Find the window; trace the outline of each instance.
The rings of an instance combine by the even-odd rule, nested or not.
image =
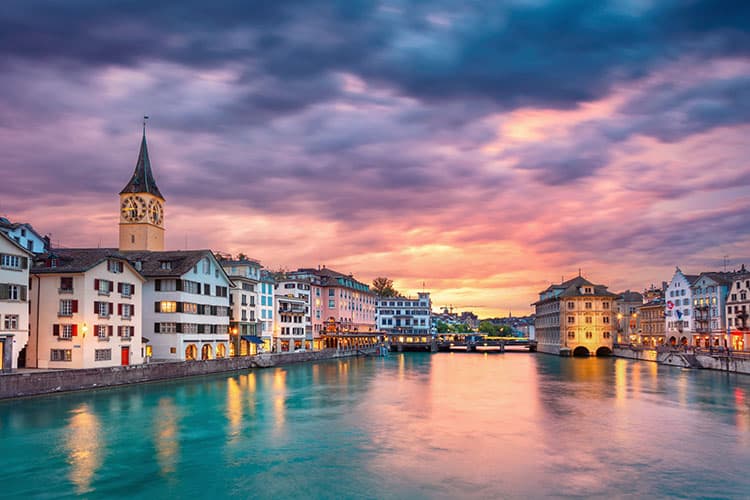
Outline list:
[[[119,336],[125,338],[129,338],[132,336],[133,332],[133,327],[131,326],[119,326],[118,328],[118,332]]]
[[[112,272],[113,273],[122,273],[123,271],[123,263],[120,261],[109,260],[107,263],[108,271]]]
[[[51,349],[50,361],[72,361],[72,349]]]
[[[58,316],[72,316],[74,310],[73,303],[77,301],[69,300],[60,300],[60,304]]]
[[[3,254],[0,260],[0,265],[7,268],[20,269],[21,267],[21,257],[14,255]]]
[[[585,302],[585,309],[592,309],[592,302]]]
[[[133,292],[133,286],[129,283],[118,283],[120,289],[119,292],[122,296],[127,297],[131,296]]]
[[[122,318],[127,319],[131,318],[131,317],[133,313],[133,306],[130,304],[121,304],[119,305],[120,311],[120,315]]]
[[[17,330],[19,327],[19,316],[17,315],[7,314],[9,315],[5,315],[4,324],[4,328],[7,330]]]
[[[110,303],[106,302],[95,302],[97,314],[101,317],[106,317],[110,315]]]
[[[109,295],[113,288],[114,282],[106,280],[95,279],[94,288],[98,291],[99,295]]]
[[[603,338],[607,339],[611,338],[611,336],[610,332],[604,332],[602,336],[603,336]]]
[[[106,325],[96,325],[94,328],[94,333],[98,338],[103,339],[108,338],[108,326]]]
[[[96,349],[95,352],[95,361],[107,361],[111,360],[111,349]]]
[[[592,332],[586,332],[585,335],[586,339],[592,339]]]
[[[329,299],[328,306],[330,308],[335,308],[335,299]]]
[[[571,301],[567,303],[568,310],[569,309],[574,309],[575,307],[575,303]]]
[[[329,289],[328,292],[328,296],[331,297],[335,297],[335,290],[333,289]]]
[[[11,300],[21,300],[21,286],[17,285],[9,285],[8,288],[8,299]]]
[[[176,331],[176,323],[159,323],[159,330],[158,328],[159,333],[175,333]]]
[[[171,313],[176,312],[177,308],[176,306],[177,306],[176,302],[172,301],[162,301],[159,303],[159,307],[157,312],[167,313]]]
[[[591,292],[592,294],[592,288],[588,287],[585,287],[584,289],[584,293],[590,294]]]
[[[204,259],[203,260],[203,273],[206,274],[210,274],[210,263],[208,259],[206,258]]]
[[[603,309],[608,310],[609,310],[610,306],[610,303],[606,301],[605,301],[602,303]]]
[[[69,324],[64,324],[66,325],[60,325],[59,336],[60,338],[67,339],[71,339],[73,335],[73,325]]]
[[[71,277],[61,277],[60,280],[60,287],[59,291],[61,292],[65,292],[69,293],[73,292],[73,278]]]
[[[575,337],[575,332],[573,331],[568,331],[567,335],[569,339],[574,339]]]
[[[568,324],[574,324],[575,322],[575,317],[573,316],[568,316],[567,319]]]
[[[609,324],[610,322],[610,318],[607,316],[605,316],[601,319],[603,319],[603,323],[605,324]]]
[[[160,261],[160,269],[165,270],[171,270],[172,268],[172,262],[170,261]]]
[[[585,323],[588,324],[592,324],[593,320],[592,322],[592,317],[588,316],[585,319]]]

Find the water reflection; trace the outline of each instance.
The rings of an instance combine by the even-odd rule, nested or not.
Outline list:
[[[276,369],[274,374],[273,383],[273,397],[274,419],[274,434],[277,436],[282,435],[284,430],[286,414],[285,400],[286,396],[286,370],[280,369]]]
[[[70,467],[69,477],[76,487],[76,493],[81,494],[91,491],[91,483],[95,473],[101,465],[102,458],[103,436],[101,432],[101,425],[99,419],[94,414],[88,404],[83,404],[73,410],[66,431],[67,437],[65,443],[65,447],[67,451],[67,460]]]
[[[238,380],[234,377],[227,378],[227,393],[226,414],[229,421],[229,434],[228,438],[230,443],[235,442],[240,434],[242,425],[243,411],[243,393],[241,385],[242,377]]]
[[[170,477],[175,473],[179,450],[179,437],[178,433],[179,417],[179,411],[172,397],[163,397],[159,399],[155,417],[154,436],[160,473],[164,477]]]

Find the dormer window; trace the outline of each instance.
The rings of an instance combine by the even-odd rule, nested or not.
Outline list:
[[[110,260],[107,263],[108,271],[112,272],[113,273],[122,273],[124,268],[122,261]]]
[[[172,262],[170,261],[160,261],[160,269],[165,270],[171,270],[172,268]]]
[[[590,287],[585,287],[584,289],[584,293],[588,294],[592,293],[592,288]]]

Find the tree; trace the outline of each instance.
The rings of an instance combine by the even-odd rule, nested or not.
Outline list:
[[[450,327],[452,326],[440,320],[439,319],[436,323],[436,325],[437,333],[442,334],[449,333],[452,331]]]
[[[499,336],[500,328],[488,321],[481,321],[478,328],[479,332],[486,334],[490,336]]]
[[[241,261],[243,260],[247,260],[248,258],[248,256],[242,252],[241,252],[237,255],[236,259]]]
[[[393,281],[385,277],[378,277],[373,280],[372,285],[373,291],[377,294],[383,297],[393,297],[398,296],[398,292],[396,290],[393,286]]]

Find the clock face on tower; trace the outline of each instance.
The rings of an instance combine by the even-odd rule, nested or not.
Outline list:
[[[160,202],[156,200],[150,200],[148,207],[148,216],[150,222],[156,225],[160,225],[163,220],[163,208]]]
[[[123,219],[129,222],[135,222],[141,219],[145,215],[146,209],[146,202],[139,196],[129,196],[123,200],[121,206],[121,213]]]

